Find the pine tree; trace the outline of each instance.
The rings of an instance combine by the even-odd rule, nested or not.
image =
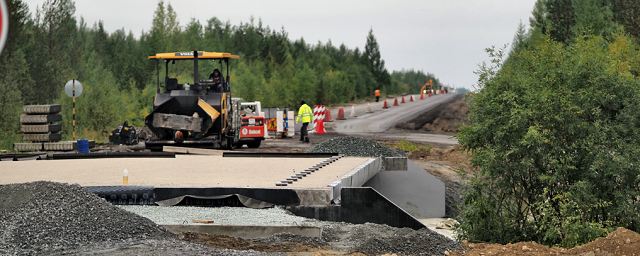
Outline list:
[[[632,35],[638,40],[640,40],[640,1],[632,0],[611,0],[612,3],[611,8],[613,12],[614,16],[614,20],[618,23],[624,26],[626,32],[630,33]]]
[[[513,40],[511,52],[516,52],[522,50],[525,46],[525,42],[527,38],[526,29],[525,25],[520,21],[519,25]]]
[[[529,22],[532,30],[533,29],[537,29],[541,31],[542,33],[546,33],[547,26],[549,25],[548,22],[548,17],[547,19],[548,14],[546,9],[547,1],[549,0],[537,0],[531,13],[533,17],[530,17]]]
[[[365,50],[363,54],[364,62],[369,68],[372,74],[376,80],[377,85],[377,89],[382,89],[386,87],[390,87],[391,81],[390,76],[388,72],[384,66],[385,64],[384,60],[382,60],[377,41],[373,34],[373,30],[371,28],[367,37],[367,42],[365,46]]]
[[[572,4],[572,0],[547,0],[546,5],[547,14],[547,18],[552,26],[552,28],[549,34],[553,40],[560,42],[567,43],[572,36],[572,28],[575,24],[575,19],[574,10]]]
[[[75,5],[73,1],[69,0],[47,0],[37,12],[35,22],[36,25],[34,33],[35,41],[34,49],[30,49],[29,53],[34,53],[35,60],[30,62],[40,66],[31,69],[31,74],[34,79],[36,84],[37,98],[35,103],[40,104],[52,103],[57,97],[66,82],[72,78],[73,68],[78,66],[71,60],[77,60],[83,52],[77,50],[76,37],[69,35],[76,35],[77,31],[75,16]]]
[[[26,85],[32,83],[31,79],[28,73],[28,64],[24,57],[24,53],[20,50],[16,50],[7,61],[2,64],[3,70],[2,79],[0,79],[0,104],[0,148],[11,148],[11,144],[18,138],[14,135],[19,131],[20,126],[19,117],[22,107],[21,87]]]
[[[613,14],[608,6],[601,1],[597,0],[583,0],[577,1],[573,0],[573,6],[576,24],[573,28],[574,35],[578,35],[588,31],[590,34],[599,35],[607,35],[614,32],[616,26],[611,21],[613,18]]]

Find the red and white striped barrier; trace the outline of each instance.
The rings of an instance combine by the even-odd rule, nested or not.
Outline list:
[[[313,111],[313,119],[314,129],[313,133],[320,134],[326,134],[326,132],[324,129],[324,125],[317,125],[320,120],[324,123],[325,119],[325,115],[326,109],[324,105],[315,105]]]

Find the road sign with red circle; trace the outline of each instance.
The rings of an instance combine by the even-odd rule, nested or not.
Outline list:
[[[0,54],[1,54],[7,40],[9,27],[9,15],[8,13],[9,11],[6,3],[5,0],[0,0]]]

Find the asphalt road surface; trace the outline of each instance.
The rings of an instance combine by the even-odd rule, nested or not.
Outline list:
[[[396,124],[410,121],[439,105],[455,99],[456,94],[444,94],[430,97],[425,96],[425,100],[420,100],[420,95],[413,95],[414,101],[410,102],[410,96],[405,96],[405,104],[401,103],[402,97],[397,97],[399,106],[394,106],[394,97],[388,100],[389,109],[383,109],[384,100],[377,102],[349,104],[330,108],[333,121],[324,123],[328,134],[310,134],[311,143],[302,143],[298,142],[300,127],[300,123],[295,123],[296,134],[293,138],[283,139],[266,139],[258,149],[252,149],[245,147],[241,150],[249,152],[306,152],[309,148],[329,139],[339,136],[358,136],[375,140],[396,140],[405,139],[411,142],[441,147],[448,147],[458,144],[458,140],[451,135],[395,128]],[[337,120],[340,107],[344,110],[346,120]],[[353,107],[355,107],[356,117],[350,116]],[[372,113],[367,113],[370,104]]]
[[[414,101],[410,102],[410,95],[404,96],[406,104],[400,103],[403,97],[397,97],[399,106],[393,106],[395,99],[389,99],[388,104],[389,108],[383,109],[384,101],[343,106],[346,120],[337,120],[339,108],[331,108],[332,118],[336,121],[324,123],[327,131],[347,135],[362,136],[367,138],[397,140],[404,138],[410,141],[417,142],[438,144],[445,146],[455,145],[459,142],[450,135],[419,132],[402,129],[396,129],[394,125],[404,122],[409,122],[418,116],[432,109],[437,106],[451,101],[457,94],[443,94],[430,97],[425,96],[425,100],[420,100],[420,95],[413,95]],[[356,117],[350,115],[354,109]],[[370,106],[372,113],[367,113]]]

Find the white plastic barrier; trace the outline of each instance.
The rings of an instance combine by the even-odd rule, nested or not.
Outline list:
[[[294,137],[295,135],[295,122],[294,111],[288,111],[288,115],[287,113],[288,119],[288,127],[287,136],[290,137]]]
[[[276,130],[278,133],[283,132],[284,132],[284,125],[283,127],[284,120],[284,116],[283,111],[277,111],[276,114],[276,122],[277,122],[276,126]]]

